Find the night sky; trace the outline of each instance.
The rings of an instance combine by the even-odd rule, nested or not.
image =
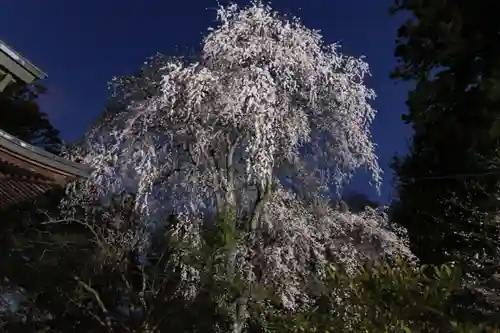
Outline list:
[[[202,36],[214,19],[217,2],[213,0],[170,1],[164,0],[72,0],[17,0],[2,2],[0,13],[0,39],[6,42],[49,75],[45,83],[50,92],[41,102],[43,111],[48,113],[54,126],[59,129],[64,140],[71,141],[80,137],[102,110],[108,96],[106,83],[113,76],[130,74],[140,67],[145,58],[159,52],[166,54],[179,54],[179,49],[196,49],[200,44]],[[373,129],[374,140],[378,145],[377,153],[385,173],[381,201],[385,201],[391,196],[392,176],[388,163],[395,152],[405,152],[410,130],[399,118],[405,109],[407,85],[391,82],[388,74],[395,65],[393,54],[396,30],[403,18],[389,17],[388,10],[393,0],[278,0],[271,3],[275,10],[301,17],[307,27],[322,30],[326,43],[340,42],[344,53],[356,56],[366,55],[373,76],[367,83],[379,96],[372,105],[379,111]],[[376,197],[374,189],[368,186],[366,177],[359,175],[350,187]]]

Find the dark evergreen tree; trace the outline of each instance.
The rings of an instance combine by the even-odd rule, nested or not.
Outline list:
[[[480,279],[487,279],[496,271],[500,271],[500,231],[498,216],[500,203],[497,199],[500,182],[500,170],[497,163],[500,137],[493,126],[500,115],[500,22],[493,13],[500,11],[500,1],[421,0],[396,0],[393,13],[404,12],[412,16],[399,28],[395,54],[399,64],[391,76],[397,79],[414,82],[415,86],[410,92],[407,99],[408,111],[402,118],[415,130],[408,156],[396,158],[393,164],[399,197],[392,207],[393,219],[408,229],[410,236],[412,249],[423,263],[439,264],[452,260],[459,262],[465,270]]]
[[[40,95],[47,91],[43,86],[37,85],[11,84],[2,92],[0,92],[0,129],[1,129],[22,140],[45,149],[54,153],[58,153],[61,148],[61,140],[59,137],[59,131],[53,127],[48,118],[48,115],[40,110],[37,100]]]

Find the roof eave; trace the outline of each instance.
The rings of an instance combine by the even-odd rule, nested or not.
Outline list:
[[[59,170],[66,174],[70,175],[76,178],[88,178],[92,169],[85,165],[73,162],[50,153],[40,148],[36,147],[21,140],[1,130],[0,131],[0,147],[1,147],[18,155],[42,165],[49,167],[49,168]]]
[[[0,39],[0,52],[6,54],[10,59],[29,72],[38,79],[43,80],[49,76],[41,70],[24,57],[19,53],[15,51],[7,44]]]

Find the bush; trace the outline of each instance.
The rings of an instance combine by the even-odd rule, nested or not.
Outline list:
[[[449,310],[453,296],[461,290],[461,275],[459,269],[452,264],[437,266],[422,266],[418,267],[399,259],[392,263],[386,262],[364,267],[352,277],[340,268],[331,265],[326,283],[321,285],[321,289],[316,298],[316,307],[310,311],[289,315],[277,316],[270,321],[269,329],[274,332],[368,332],[372,333],[401,332],[494,332],[493,330],[468,323],[452,317]]]

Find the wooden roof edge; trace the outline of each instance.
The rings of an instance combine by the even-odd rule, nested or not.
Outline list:
[[[73,162],[64,158],[57,156],[42,149],[34,146],[23,141],[1,130],[0,131],[0,147],[12,152],[29,160],[31,160],[42,165],[45,165],[52,169],[60,170],[65,173],[70,174],[78,178],[87,178],[90,174],[92,170],[91,168],[85,165]]]
[[[11,173],[0,173],[0,180],[3,179],[10,179],[24,181],[28,181],[32,183],[39,184],[54,184],[61,185],[55,180],[50,180],[22,175],[15,174]]]
[[[47,78],[47,74],[45,73],[27,59],[23,57],[20,53],[14,50],[8,45],[4,41],[0,40],[0,51],[4,53],[8,56],[14,61],[21,66],[26,70],[33,74],[37,79],[43,79]]]

